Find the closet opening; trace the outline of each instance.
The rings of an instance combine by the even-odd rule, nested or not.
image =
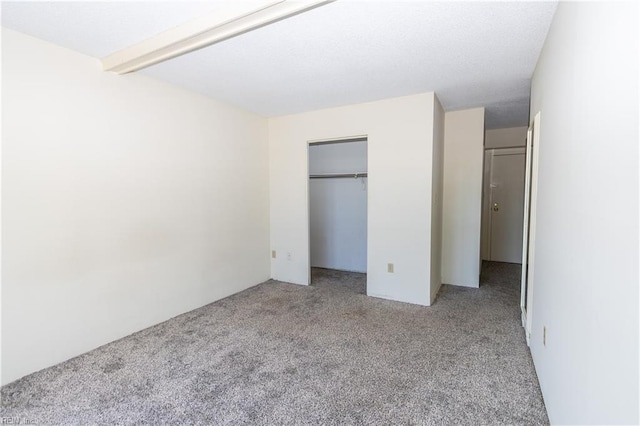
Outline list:
[[[367,203],[368,181],[367,158],[367,136],[358,136],[346,138],[308,142],[308,166],[309,226],[310,284],[317,287],[353,293],[366,294],[367,251]]]

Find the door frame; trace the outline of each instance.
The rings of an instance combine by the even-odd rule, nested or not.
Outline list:
[[[308,285],[312,285],[311,246],[311,204],[310,172],[310,148],[313,146],[335,144],[355,142],[365,142],[367,149],[367,175],[369,158],[368,152],[369,148],[369,134],[362,134],[360,135],[317,139],[311,140],[307,140],[306,145],[306,195],[307,213],[306,217],[307,239],[308,245],[307,249],[308,273]],[[367,273],[368,273],[369,264],[368,260],[369,244],[368,236],[369,230],[368,226],[369,220],[369,201],[368,184],[367,186]]]
[[[533,307],[534,272],[535,252],[536,220],[538,185],[540,138],[540,111],[535,116],[532,125],[527,132],[525,178],[525,193],[523,225],[523,244],[521,286],[521,301],[522,325],[525,329],[526,342],[529,346],[530,341]]]

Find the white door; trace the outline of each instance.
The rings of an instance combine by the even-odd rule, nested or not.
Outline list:
[[[489,240],[490,260],[495,261],[513,263],[520,263],[522,259],[522,247],[523,225],[525,173],[525,148],[512,148],[510,149],[495,149],[492,154],[490,184],[490,233]]]

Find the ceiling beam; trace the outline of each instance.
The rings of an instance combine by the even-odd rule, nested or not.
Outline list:
[[[276,1],[256,0],[227,2],[216,10],[201,18],[196,19],[168,30],[141,42],[123,49],[101,59],[103,70],[121,74],[137,71],[150,66],[228,39],[329,3],[336,0],[284,0]]]

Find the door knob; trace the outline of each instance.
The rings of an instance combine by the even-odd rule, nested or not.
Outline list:
[[[499,205],[498,203],[494,203],[493,206],[493,211],[499,211]]]

